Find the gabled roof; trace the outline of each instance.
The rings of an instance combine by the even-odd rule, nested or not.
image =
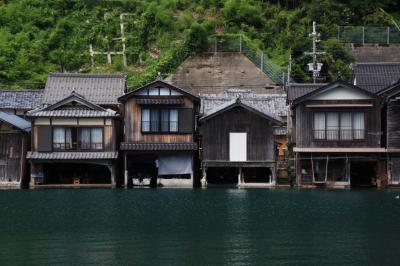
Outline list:
[[[400,93],[400,79],[399,81],[377,92],[377,95],[382,96],[388,99]]]
[[[210,119],[222,113],[230,110],[234,108],[239,107],[243,108],[260,116],[268,120],[269,120],[278,125],[282,125],[280,118],[276,117],[275,116],[256,106],[252,105],[239,97],[234,100],[226,103],[225,105],[221,105],[216,108],[211,112],[206,114],[200,118],[200,121],[205,121]]]
[[[58,102],[48,106],[28,112],[28,116],[33,117],[113,117],[118,115],[115,111],[108,109],[103,108],[98,105],[92,103],[87,100],[81,95],[73,91],[70,95]]]
[[[364,89],[369,91],[375,93],[399,81],[400,77],[400,62],[376,62],[372,63],[355,63],[353,66],[353,84]]]
[[[298,98],[303,96],[319,88],[327,85],[327,83],[291,83],[287,90],[287,98],[288,102],[292,102]]]
[[[91,102],[100,105],[113,105],[118,104],[117,98],[124,94],[126,87],[126,75],[118,74],[94,74],[72,73],[51,73],[48,77],[44,91],[42,104],[46,105],[53,104],[63,99],[69,95],[74,91],[82,95]]]
[[[118,101],[123,102],[127,100],[129,98],[136,95],[137,92],[143,89],[149,88],[162,86],[165,87],[175,90],[192,99],[199,102],[199,98],[195,95],[180,88],[159,78],[158,78],[146,84],[118,98]]]
[[[26,132],[30,132],[31,130],[31,123],[28,121],[18,116],[13,114],[9,114],[4,112],[0,112],[0,120],[13,126],[17,128]]]
[[[353,85],[341,80],[337,80],[337,81],[331,83],[313,90],[308,93],[303,95],[303,96],[296,98],[298,99],[293,100],[292,105],[296,105],[304,101],[317,94],[318,93],[340,86],[342,86],[354,89],[362,92],[367,95],[368,95],[373,98],[374,98],[378,97],[373,93],[369,92],[369,91]]]
[[[39,107],[41,103],[43,95],[43,90],[0,90],[0,109],[9,109],[30,110]]]

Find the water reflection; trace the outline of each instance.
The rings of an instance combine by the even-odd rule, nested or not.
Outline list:
[[[355,190],[338,191],[317,190],[214,189],[204,190],[144,190],[68,190],[0,191],[0,246],[0,265],[17,264],[41,265],[47,264],[166,265],[261,265],[269,264],[280,265],[319,265],[324,264],[339,265],[346,264],[363,265],[367,264],[394,265],[399,263],[400,215],[400,200],[394,200],[399,191]]]

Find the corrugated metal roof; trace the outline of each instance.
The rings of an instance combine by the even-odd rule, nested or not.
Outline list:
[[[40,160],[82,160],[103,159],[117,159],[118,157],[118,152],[35,152],[29,151],[27,154],[27,159]]]
[[[71,73],[51,73],[48,77],[44,91],[42,103],[47,105],[56,103],[71,94],[72,91],[82,95],[91,102],[101,105],[111,105],[118,104],[118,98],[124,94],[126,86],[126,76],[119,74],[93,74]]]
[[[400,62],[379,62],[377,63],[355,63],[353,66],[353,83],[356,85],[373,93],[375,93],[395,83],[400,80]]]
[[[43,90],[26,90],[22,91],[4,90],[0,90],[0,109],[13,109],[30,110],[39,107],[41,103],[43,95]]]
[[[258,111],[279,121],[281,121],[281,117],[287,116],[286,95],[284,94],[263,94],[243,93],[239,93],[233,94],[235,93],[209,94],[200,94],[201,102],[201,113],[203,117],[208,116],[221,110],[228,107],[236,102],[239,97],[242,103]]]
[[[314,84],[302,83],[293,83],[292,85],[291,83],[287,90],[287,98],[289,102],[291,102],[295,100],[300,97],[301,97],[318,89],[322,87],[327,85],[327,83],[318,83]]]
[[[121,151],[122,150],[128,150],[149,151],[185,151],[196,150],[197,148],[197,144],[193,142],[191,143],[126,143],[122,142],[120,146]]]
[[[16,115],[10,114],[4,112],[0,112],[0,120],[12,125],[13,126],[17,128],[26,132],[30,132],[31,130],[31,123],[28,121]]]

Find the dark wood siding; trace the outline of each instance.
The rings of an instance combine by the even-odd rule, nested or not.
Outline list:
[[[178,117],[179,125],[179,129],[178,127],[179,133],[192,133],[193,131],[193,112],[192,108],[182,108],[180,109],[179,110],[179,119]]]
[[[387,110],[387,142],[388,148],[400,148],[400,102],[398,101],[391,101],[388,103]]]
[[[326,104],[326,101],[310,101],[302,103],[296,106],[294,124],[296,128],[295,132],[296,134],[295,139],[296,147],[301,148],[315,147],[316,148],[329,147],[333,148],[357,147],[381,147],[381,136],[382,132],[381,128],[380,103],[376,100],[364,100],[356,101],[329,101],[330,104],[372,104],[372,107],[331,107],[319,108],[307,107],[308,104]],[[365,126],[366,130],[365,135],[365,139],[361,140],[340,141],[326,140],[315,140],[313,137],[313,113],[316,111],[330,111],[334,112],[347,111],[360,111],[364,112],[366,121]]]
[[[229,161],[229,132],[247,133],[247,161],[266,161],[275,159],[275,151],[273,129],[270,121],[260,116],[241,107],[236,107],[201,123],[200,130],[202,137],[203,160],[216,160]]]
[[[38,126],[37,129],[37,137],[38,143],[37,150],[41,152],[48,152],[52,151],[52,128],[49,126]]]

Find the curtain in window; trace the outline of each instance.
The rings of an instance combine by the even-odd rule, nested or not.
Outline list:
[[[317,139],[325,139],[325,113],[321,112],[317,112],[315,113],[314,114],[314,138]]]
[[[150,110],[148,109],[142,109],[142,131],[145,132],[149,132],[150,130]]]
[[[151,120],[150,130],[153,132],[158,132],[159,130],[159,110],[155,109],[151,109],[153,110],[150,110],[150,122]]]
[[[165,110],[161,110],[161,131],[164,132],[168,132],[169,130],[169,110],[167,109],[163,109]]]
[[[81,128],[80,131],[80,141],[81,149],[90,149],[90,128]]]
[[[102,149],[103,147],[103,130],[100,128],[92,128],[91,131],[91,135],[92,149]]]
[[[63,148],[60,145],[65,143],[65,133],[64,128],[59,128],[57,127],[53,129],[53,147],[58,148]]]
[[[177,132],[178,130],[178,110],[176,109],[171,109],[170,112],[170,118],[169,116],[170,124],[170,132]]]
[[[344,112],[340,114],[340,139],[343,140],[351,140],[352,138],[352,114],[349,112]]]
[[[364,113],[362,112],[354,112],[353,115],[353,123],[354,139],[364,139],[365,137],[365,124]]]
[[[327,133],[327,139],[330,140],[334,140],[338,139],[339,128],[339,124],[338,113],[334,112],[328,112],[326,115]]]
[[[72,139],[72,129],[70,128],[65,128],[65,149],[72,149],[72,144],[73,146]]]

